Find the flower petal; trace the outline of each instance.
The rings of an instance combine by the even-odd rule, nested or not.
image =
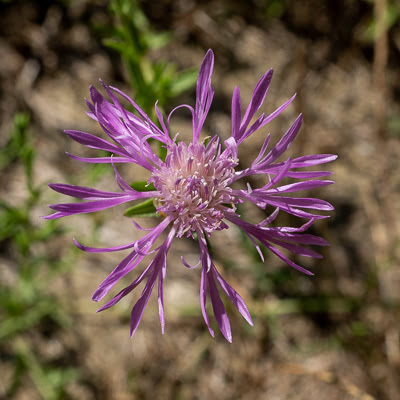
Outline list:
[[[207,281],[208,281],[210,297],[215,317],[220,330],[223,335],[227,341],[232,342],[232,337],[230,324],[229,319],[227,315],[226,310],[218,292],[217,286],[216,286],[214,278],[212,271],[208,271],[207,274]]]
[[[259,166],[272,163],[274,161],[289,148],[289,147],[298,133],[302,123],[302,114],[300,114],[288,130],[283,136],[272,150],[268,154],[259,164]]]
[[[214,63],[214,55],[211,49],[209,49],[204,58],[200,68],[196,86],[196,104],[194,112],[193,129],[193,142],[198,142],[201,130],[211,104],[214,92],[211,86],[211,79]]]
[[[73,130],[65,130],[64,132],[73,140],[90,148],[108,151],[112,153],[118,154],[122,156],[129,157],[129,153],[124,150],[124,149],[94,135],[85,132]]]
[[[207,287],[207,276],[206,278],[207,272],[206,270],[203,266],[201,275],[200,292],[200,304],[203,317],[206,324],[209,330],[211,336],[214,337],[214,332],[212,328],[211,327],[206,309]]]
[[[115,284],[118,281],[136,267],[143,259],[147,255],[146,250],[150,249],[157,239],[170,223],[171,219],[165,218],[161,223],[145,236],[129,245],[126,248],[134,247],[134,250],[124,258],[104,280],[100,285],[93,295],[92,299],[95,301],[101,300]],[[157,252],[157,254],[155,258],[159,257]]]
[[[261,106],[265,98],[272,78],[273,72],[272,68],[263,75],[257,84],[253,92],[251,100],[247,108],[240,127],[239,137],[239,143],[241,142],[242,137],[244,134],[246,129],[254,115],[258,110]]]
[[[239,134],[241,118],[241,101],[239,88],[236,86],[233,93],[232,102],[232,109],[231,113],[232,125],[232,137],[237,141],[239,138]]]
[[[214,268],[212,268],[212,272],[218,281],[218,282],[225,293],[238,310],[245,320],[252,326],[254,325],[250,314],[242,298],[222,277],[214,266]]]
[[[51,183],[47,185],[55,191],[72,197],[83,199],[116,198],[125,196],[125,193],[111,192],[101,191],[96,189],[85,187],[66,184]]]
[[[154,286],[157,276],[157,270],[154,268],[152,273],[146,284],[144,289],[139,299],[133,308],[131,313],[130,336],[131,337],[133,336],[140,322],[143,315],[144,310],[148,302]]]

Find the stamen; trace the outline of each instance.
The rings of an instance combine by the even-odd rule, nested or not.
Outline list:
[[[234,204],[240,201],[231,195],[231,190],[228,186],[235,176],[234,168],[238,163],[230,157],[221,155],[221,147],[214,137],[206,148],[203,143],[190,143],[188,146],[182,142],[170,144],[167,149],[168,152],[165,163],[161,165],[160,169],[153,173],[152,181],[157,189],[161,194],[157,203],[157,211],[164,216],[173,216],[177,221],[177,236],[187,236],[192,237],[194,232],[200,229],[210,233],[216,230],[224,229],[228,226],[222,222],[224,215],[224,204],[229,203]]]

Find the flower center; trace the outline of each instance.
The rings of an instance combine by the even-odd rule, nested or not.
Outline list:
[[[228,227],[223,221],[226,204],[231,204],[234,208],[234,204],[238,202],[232,194],[229,185],[234,175],[234,168],[238,162],[229,155],[221,154],[221,147],[218,143],[218,139],[214,137],[206,146],[202,143],[190,143],[188,146],[182,142],[172,144],[169,148],[165,162],[160,169],[154,172],[151,179],[161,195],[157,201],[158,205],[157,210],[160,214],[174,217],[177,228],[177,237],[185,235],[192,236],[194,231],[203,230],[209,233]]]

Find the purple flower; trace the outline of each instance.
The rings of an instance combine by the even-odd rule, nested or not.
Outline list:
[[[232,340],[230,324],[218,287],[222,290],[249,324],[253,325],[250,314],[241,296],[223,279],[211,259],[206,239],[215,231],[229,228],[228,222],[241,228],[263,256],[259,248],[259,242],[291,266],[307,274],[312,274],[286,257],[280,249],[285,249],[299,255],[317,258],[322,256],[304,245],[326,246],[325,239],[305,233],[315,220],[327,217],[319,212],[334,209],[329,203],[320,199],[288,196],[287,194],[332,184],[330,180],[313,179],[331,175],[326,171],[303,171],[302,168],[334,161],[337,156],[328,154],[311,155],[282,161],[276,161],[289,147],[298,133],[302,122],[302,115],[297,118],[275,146],[268,149],[270,136],[268,135],[257,156],[247,169],[238,169],[238,145],[281,113],[293,100],[295,95],[269,115],[262,114],[252,123],[254,116],[263,103],[272,77],[272,69],[263,75],[255,88],[250,102],[243,115],[239,89],[235,88],[232,101],[232,135],[222,144],[217,136],[200,141],[200,134],[212,102],[214,91],[210,84],[215,56],[210,49],[202,62],[197,82],[195,107],[184,105],[176,107],[165,120],[156,103],[155,109],[160,129],[136,103],[120,90],[102,83],[111,101],[107,101],[94,87],[90,88],[91,102],[87,102],[89,109],[88,115],[98,123],[115,144],[85,132],[67,130],[66,134],[74,140],[88,147],[113,153],[108,157],[86,158],[70,155],[74,159],[91,163],[112,163],[121,192],[107,192],[84,187],[61,184],[49,184],[52,189],[65,195],[85,200],[81,202],[49,205],[56,212],[44,218],[53,219],[75,214],[98,211],[138,199],[152,199],[158,213],[162,218],[160,223],[140,239],[122,246],[102,248],[87,247],[75,241],[76,246],[87,252],[109,252],[130,249],[129,253],[103,281],[93,295],[93,300],[100,301],[119,280],[138,266],[146,255],[155,253],[153,260],[135,280],[105,304],[98,311],[111,307],[145,280],[144,291],[132,310],[130,336],[136,331],[157,280],[159,313],[162,333],[164,329],[163,283],[166,275],[166,257],[174,237],[188,236],[198,241],[200,249],[200,259],[197,265],[191,266],[181,257],[184,266],[194,268],[201,264],[200,304],[204,319],[212,336],[214,336],[206,310],[206,302],[208,293],[219,329],[228,341]],[[169,126],[171,115],[182,106],[192,113],[193,138],[191,143],[186,144],[171,137]],[[123,180],[114,166],[118,163],[135,163],[150,171],[147,191],[136,191]],[[236,205],[247,200],[264,209],[270,205],[273,211],[270,216],[256,225],[244,221],[237,212]],[[302,227],[270,227],[280,210],[305,219]],[[233,183],[255,174],[267,175],[268,181],[263,187],[252,189],[248,184],[246,190],[232,188]],[[149,140],[160,142],[168,151],[164,162],[150,147]],[[128,101],[137,113],[128,112],[118,100],[117,94]],[[164,231],[168,231],[166,239],[160,247],[154,248],[154,243]],[[296,183],[281,184],[282,178],[296,178]]]

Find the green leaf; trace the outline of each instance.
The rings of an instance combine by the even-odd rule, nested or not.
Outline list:
[[[153,33],[155,32],[148,32],[143,36],[146,41],[149,48],[154,49],[156,50],[164,47],[170,42],[172,38],[172,34],[169,32]]]
[[[31,138],[29,134],[29,129],[30,117],[28,113],[19,112],[14,115],[13,127],[12,125],[9,139],[0,152],[0,169],[8,166],[16,160],[22,159],[26,165],[30,163],[29,158],[33,159],[33,147],[31,143]]]
[[[144,201],[127,209],[124,214],[124,216],[131,217],[131,216],[144,217],[156,216],[160,215],[158,214],[154,204],[154,199],[152,198]]]
[[[199,70],[192,68],[194,69],[190,69],[180,72],[178,75],[171,83],[171,94],[173,97],[177,96],[183,92],[193,87],[197,79],[198,71]]]
[[[126,46],[124,42],[118,41],[114,39],[103,39],[103,44],[108,47],[122,54],[124,54],[126,51]]]
[[[396,5],[391,4],[389,3],[380,19],[373,18],[368,24],[365,29],[363,35],[365,39],[372,42],[377,40],[380,35],[384,32],[390,30],[397,21],[400,16],[400,8]]]
[[[159,154],[158,154],[160,158],[164,163],[167,155],[167,149],[160,141],[159,143]]]
[[[205,147],[207,146],[211,139],[211,136],[207,136],[206,139],[205,137],[203,143]]]
[[[156,189],[153,184],[154,183],[149,183],[146,181],[137,181],[130,184],[130,186],[135,190],[141,192],[151,191],[155,191]]]

